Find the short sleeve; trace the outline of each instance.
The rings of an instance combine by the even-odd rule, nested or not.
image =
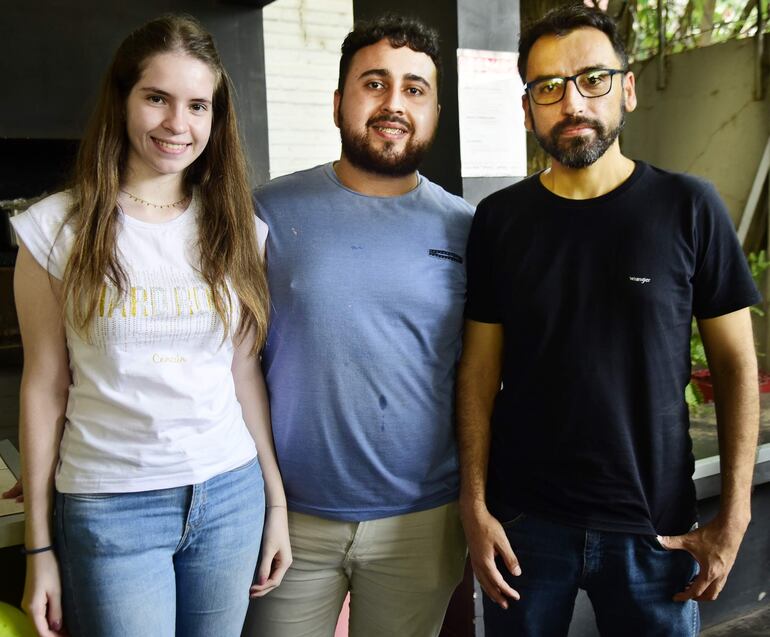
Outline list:
[[[713,186],[702,182],[702,191],[695,205],[695,230],[696,266],[693,278],[693,314],[698,318],[714,318],[752,305],[760,301],[761,297],[752,278],[746,259],[725,206]]]
[[[73,236],[71,228],[62,226],[72,199],[65,193],[57,193],[35,204],[23,213],[11,219],[11,223],[18,237],[39,264],[55,278],[62,280],[72,246]]]
[[[494,255],[496,251],[493,244],[495,234],[491,232],[491,212],[488,202],[482,201],[478,206],[471,225],[466,253],[467,263],[467,297],[465,311],[465,318],[476,321],[490,323],[501,323],[502,313],[497,303],[494,285],[495,279]]]

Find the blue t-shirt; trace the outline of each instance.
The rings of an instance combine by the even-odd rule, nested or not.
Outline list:
[[[397,197],[371,197],[349,190],[338,181],[331,163],[273,180],[255,193],[258,215],[268,224],[267,261],[272,304],[271,325],[262,363],[270,397],[274,439],[290,509],[336,520],[361,521],[428,509],[456,499],[458,491],[458,464],[454,431],[454,370],[460,351],[466,280],[464,258],[473,211],[472,206],[421,176],[417,188]]]

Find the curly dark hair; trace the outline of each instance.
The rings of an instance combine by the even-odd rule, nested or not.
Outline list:
[[[342,93],[353,56],[356,52],[365,47],[375,44],[386,38],[395,49],[406,46],[414,51],[424,53],[430,57],[436,67],[437,79],[437,91],[440,87],[442,75],[438,32],[414,17],[391,13],[387,13],[369,21],[357,21],[353,29],[346,37],[341,48],[342,55],[339,64],[338,92]]]
[[[615,21],[604,12],[596,8],[588,7],[580,2],[555,8],[533,23],[526,25],[520,36],[519,49],[518,70],[523,82],[526,82],[526,73],[528,58],[531,48],[539,38],[548,35],[564,36],[579,28],[594,28],[604,33],[609,39],[620,60],[623,69],[628,68],[628,58],[625,47]]]

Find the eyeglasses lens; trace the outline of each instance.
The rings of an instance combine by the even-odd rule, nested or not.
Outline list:
[[[600,97],[607,94],[611,90],[613,73],[607,70],[592,70],[572,77],[555,77],[542,80],[534,84],[530,90],[535,103],[542,105],[548,105],[561,101],[564,95],[567,83],[573,80],[581,96],[589,98]]]

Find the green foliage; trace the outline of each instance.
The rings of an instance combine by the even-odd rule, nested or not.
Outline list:
[[[703,404],[704,400],[701,392],[697,385],[691,381],[685,388],[685,400],[687,405],[691,406],[695,406]]]
[[[757,18],[757,1],[762,2],[765,16],[765,32],[770,31],[770,19],[767,19],[768,0],[669,0],[664,3],[666,54],[671,54],[726,41],[732,38],[753,36],[756,32]],[[658,0],[583,0],[587,5],[601,8],[617,21],[632,61],[642,61],[654,57],[659,51],[658,22]],[[520,10],[522,25],[536,20],[549,10],[576,0],[520,0]]]
[[[766,251],[761,249],[759,252],[753,252],[748,255],[747,259],[751,274],[757,286],[761,283],[761,276],[770,266],[770,261],[768,261]]]
[[[703,343],[698,328],[696,320],[692,319],[690,343],[691,367],[695,369],[707,368],[707,360]],[[685,389],[685,400],[688,405],[693,406],[703,404],[704,400],[702,393],[696,384],[691,380],[687,385]]]
[[[702,369],[707,367],[707,360],[704,347],[698,328],[696,320],[693,318],[690,342],[691,364],[695,369]]]
[[[770,267],[770,263],[767,259],[766,250],[760,250],[762,251],[750,253],[747,257],[748,262],[752,276],[757,287],[760,287],[762,276],[765,271]],[[757,305],[751,307],[751,311],[758,316],[765,316],[765,312]]]
[[[756,31],[757,15],[757,0],[675,0],[665,2],[665,34],[667,55],[698,47],[725,41],[735,37],[744,37],[753,35]],[[637,61],[650,58],[658,53],[658,0],[636,0],[626,4],[633,17],[627,40],[630,56]]]

